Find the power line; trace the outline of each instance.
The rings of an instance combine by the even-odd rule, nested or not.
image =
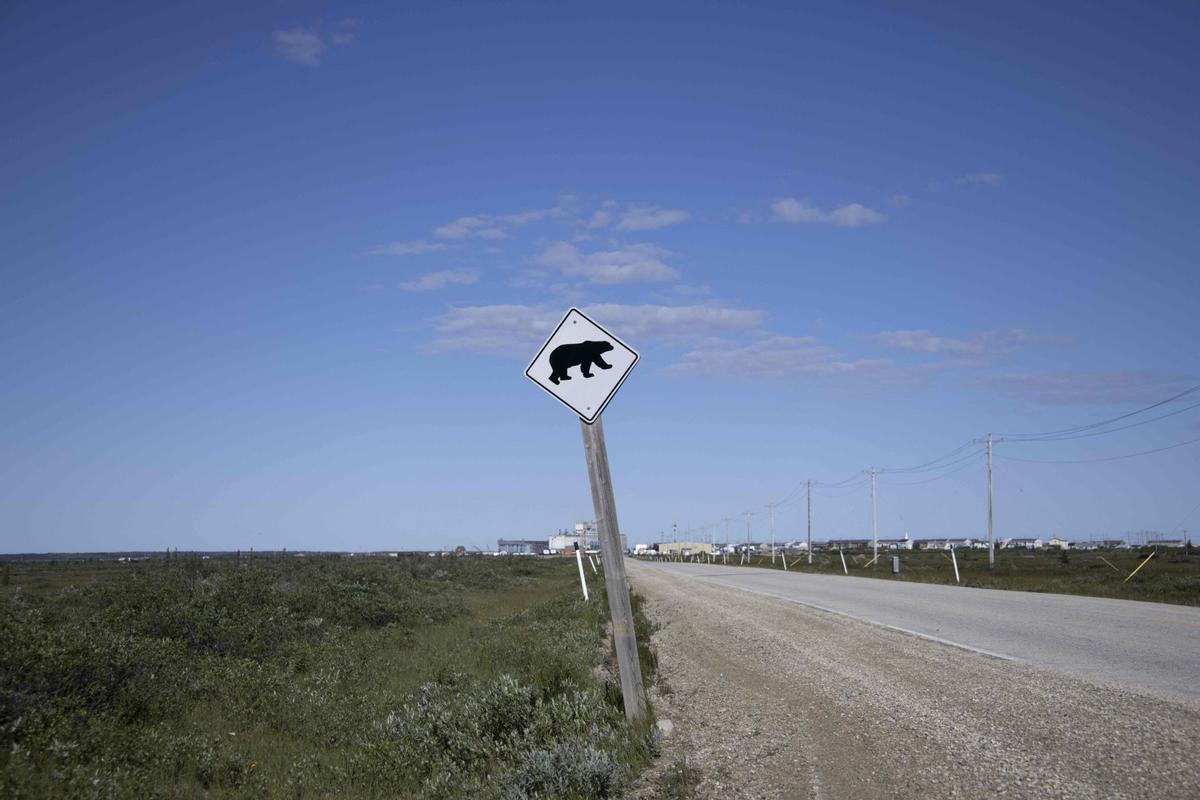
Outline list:
[[[926,472],[941,472],[936,476],[918,481],[893,483],[885,481],[885,485],[912,486],[933,482],[969,469],[983,451],[974,448],[985,440],[970,440],[930,461],[908,467],[890,468],[874,468],[857,472],[842,480],[830,483],[815,481],[804,481],[794,488],[782,500],[764,505],[772,510],[789,505],[799,500],[806,489],[810,498],[812,488],[853,490],[871,484],[874,501],[876,476],[880,474],[914,474]],[[1017,443],[1062,441],[1094,437],[1130,429],[1179,415],[1200,407],[1197,403],[1147,419],[1111,428],[1114,423],[1140,415],[1200,391],[1200,384],[1150,405],[1098,422],[1052,431],[1037,433],[1006,433],[999,436]],[[1200,442],[1199,438],[1164,447],[1116,456],[1086,459],[1056,460],[998,456],[1003,460],[1031,463],[1064,464],[1100,463],[1138,457],[1166,451]],[[1000,440],[989,434],[987,441],[990,459],[990,444]],[[751,512],[747,511],[747,534],[749,538]],[[727,535],[728,540],[728,518],[726,521]]]
[[[1094,463],[1121,460],[1170,450],[1200,442],[1200,437],[1160,448],[1116,456],[1090,459],[1068,460],[1049,460],[1031,459],[1003,456],[997,456],[1005,460],[1033,463],[1060,464]]]
[[[1139,409],[1125,413],[1109,419],[1094,423],[1055,431],[1036,433],[1003,433],[998,435],[1011,439],[1031,440],[1056,437],[1069,434],[1073,434],[1104,427],[1111,424],[1149,411],[1200,391],[1200,384],[1185,390],[1173,396]]]
[[[952,475],[960,473],[977,465],[974,462],[961,465],[942,474],[934,477],[916,481],[906,482],[897,482],[885,481],[882,485],[891,486],[915,486],[941,480]],[[982,453],[976,453],[971,456],[977,459]]]
[[[956,465],[981,455],[984,451],[980,449],[976,449],[945,463],[937,464],[936,466],[917,468],[912,468],[900,471],[894,470],[880,470],[884,472],[891,474],[910,474],[928,472],[933,472]]]
[[[1104,435],[1137,427],[1178,415],[1200,407],[1200,402],[1166,414],[1115,428],[1071,435],[1055,436],[1049,436],[1041,438],[1021,440],[1023,442],[1063,441]]]
[[[941,468],[936,465],[945,460],[956,456],[966,449],[970,448],[975,444],[974,440],[970,440],[945,454],[925,463],[910,467],[894,468],[882,468],[877,471],[881,472],[894,473],[904,473],[924,471]]]

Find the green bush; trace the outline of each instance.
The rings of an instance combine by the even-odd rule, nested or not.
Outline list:
[[[386,763],[390,769],[381,775],[429,798],[493,798],[511,800],[542,798],[605,798],[617,796],[629,775],[629,767],[619,762],[616,755],[634,734],[617,710],[597,691],[573,689],[550,695],[505,675],[487,685],[470,684],[465,676],[453,674],[424,685],[378,726],[378,735],[363,756],[373,766]],[[649,740],[639,743],[649,749]]]
[[[538,559],[424,558],[265,558],[214,560],[180,557],[131,565],[62,565],[27,568],[0,593],[0,797],[92,797],[265,796],[485,798],[609,798],[653,753],[649,725],[625,722],[611,657],[601,646],[606,631],[603,596],[586,604],[578,599],[573,565]],[[493,613],[487,604],[497,597],[513,613]],[[412,679],[392,664],[406,664]]]

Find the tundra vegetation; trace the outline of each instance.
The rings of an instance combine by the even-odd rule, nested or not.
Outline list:
[[[989,569],[986,549],[958,549],[955,553],[963,586],[1092,596],[1200,606],[1200,554],[1191,546],[1184,548],[1147,548],[1061,551],[1057,549],[997,549],[995,567]],[[873,565],[870,547],[845,550],[849,576],[944,584],[956,583],[949,550],[880,551],[879,559]],[[812,565],[807,564],[807,554],[788,554],[789,571],[843,575],[842,563],[837,551],[815,551]],[[773,565],[768,551],[751,557],[748,566],[783,569],[782,560],[778,555]],[[900,556],[900,575],[892,575],[892,556]],[[1156,553],[1131,579],[1125,580],[1152,552]],[[741,566],[741,556],[729,555],[728,566]]]
[[[0,595],[0,797],[215,797],[613,798],[656,755],[652,719],[634,725],[624,719],[612,647],[606,647],[606,607],[601,581],[595,579],[591,603],[581,602],[574,562],[525,558],[326,558],[163,559],[126,564],[91,562],[10,565]],[[653,675],[653,656],[646,650],[642,667]],[[639,608],[639,639],[650,634]]]

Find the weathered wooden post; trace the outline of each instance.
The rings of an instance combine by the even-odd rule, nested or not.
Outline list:
[[[611,476],[604,435],[602,418],[598,416],[592,424],[580,420],[595,514],[599,530],[602,555],[605,565],[605,581],[626,716],[632,719],[643,717],[646,712],[645,696],[637,648],[636,633],[625,569]]]

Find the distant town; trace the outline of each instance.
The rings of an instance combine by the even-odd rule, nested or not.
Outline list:
[[[597,521],[587,520],[543,538],[513,539],[499,538],[494,551],[464,545],[416,550],[344,551],[299,550],[180,551],[176,550],[67,553],[38,553],[0,554],[0,562],[71,560],[76,561],[136,561],[178,558],[239,558],[329,556],[365,557],[503,555],[570,556],[578,549],[591,555],[601,552]],[[644,557],[667,556],[766,554],[774,553],[793,555],[808,552],[808,542],[802,539],[740,542],[692,541],[666,541],[629,545],[627,537],[621,534],[622,552]],[[1169,536],[1153,531],[1136,531],[1121,539],[1094,539],[1070,540],[1061,537],[1001,538],[996,540],[997,549],[1085,551],[1145,548],[1186,548],[1192,545],[1185,530],[1181,536]],[[876,543],[879,551],[919,551],[964,549],[987,550],[987,538],[961,538],[949,537],[911,538],[906,534],[900,538],[879,538]],[[834,538],[811,543],[814,552],[872,549],[871,538]]]
[[[742,543],[705,541],[681,541],[637,543],[630,550],[626,537],[622,535],[622,550],[640,556],[669,555],[673,556],[739,554],[783,553],[792,554],[808,552],[808,541],[799,539],[782,540],[775,542],[752,541]],[[1189,544],[1186,534],[1177,537],[1165,536],[1153,531],[1138,531],[1123,539],[1070,540],[1061,537],[1005,538],[995,540],[997,549],[1056,550],[1093,550],[1130,549],[1136,547],[1183,548]],[[572,531],[562,530],[546,538],[526,539],[498,539],[497,554],[526,555],[569,555],[577,549],[592,553],[600,551],[598,529],[595,521],[577,522]],[[951,537],[911,538],[906,534],[901,538],[880,538],[874,544],[881,550],[896,551],[913,550],[988,549],[987,538],[955,538]],[[869,549],[874,545],[870,538],[835,538],[811,543],[814,551]]]

